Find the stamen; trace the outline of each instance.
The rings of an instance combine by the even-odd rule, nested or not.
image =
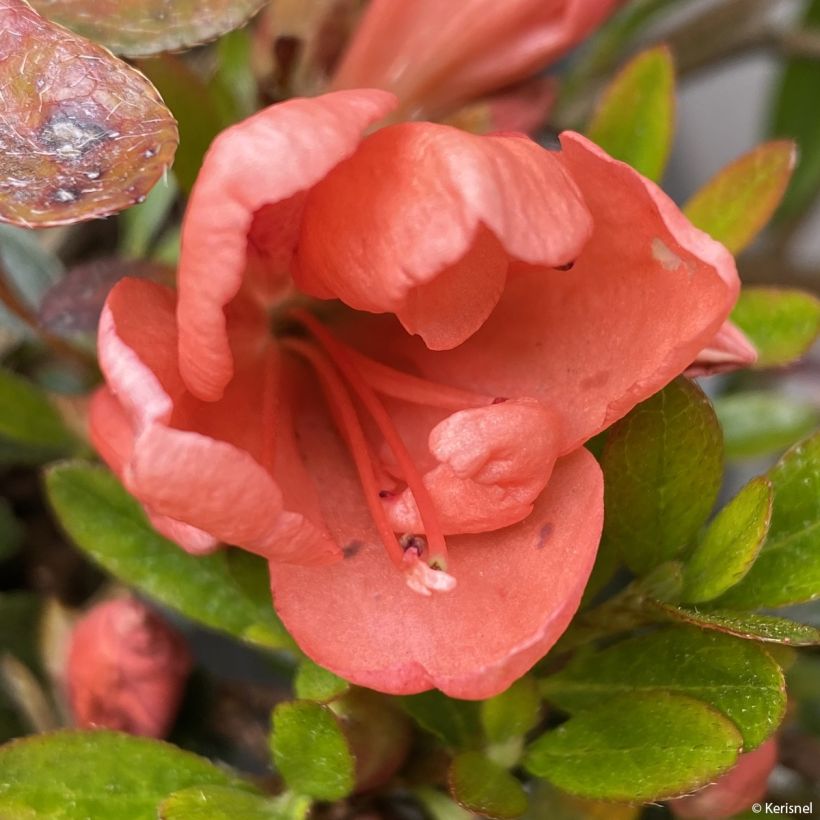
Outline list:
[[[415,500],[425,531],[429,547],[427,562],[431,567],[436,566],[443,570],[447,569],[447,548],[434,503],[414,462],[385,408],[371,387],[362,376],[342,345],[317,321],[305,311],[297,310],[293,313],[310,331],[322,346],[370,414],[397,460]]]

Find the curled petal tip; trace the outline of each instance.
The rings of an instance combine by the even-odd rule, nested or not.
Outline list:
[[[687,369],[686,374],[693,377],[706,376],[727,372],[749,366],[755,363],[758,357],[757,350],[741,330],[731,322],[727,320],[721,327],[711,343],[699,353],[696,359]]]

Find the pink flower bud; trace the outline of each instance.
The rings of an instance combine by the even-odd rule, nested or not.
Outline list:
[[[140,601],[133,599],[117,599],[97,605],[75,626],[70,642],[67,671],[68,696],[76,726],[83,728],[95,727],[126,731],[133,734],[159,738],[165,737],[173,724],[192,662],[185,640],[153,611]]]

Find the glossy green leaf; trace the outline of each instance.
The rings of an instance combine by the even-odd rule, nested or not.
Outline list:
[[[541,701],[537,681],[530,675],[526,675],[515,682],[505,691],[498,695],[482,702],[480,708],[480,716],[486,738],[489,743],[502,743],[510,739],[524,735],[538,724],[541,714]]]
[[[581,712],[556,729],[545,733],[531,745],[524,763],[530,772],[549,781],[564,791],[587,798],[646,802],[679,795],[711,781],[734,763],[743,742],[737,728],[722,714],[701,701],[664,691],[620,695],[609,699],[599,698],[591,710]]]
[[[765,650],[757,644],[714,632],[675,626],[617,643],[602,651],[579,656],[560,672],[542,681],[542,692],[548,700],[573,713],[593,708],[602,700],[630,692],[652,694],[671,692],[699,699],[717,709],[733,721],[742,733],[746,750],[756,747],[774,732],[784,715],[786,700],[782,671]]]
[[[619,72],[605,91],[597,110],[587,130],[588,137],[617,159],[626,162],[650,179],[659,180],[663,174],[670,151],[674,134],[675,102],[675,73],[671,53],[664,45],[643,52],[635,57]]]
[[[769,474],[774,491],[774,503],[769,535],[755,563],[743,580],[714,602],[715,608],[738,609],[754,609],[760,607],[776,607],[815,599],[820,596],[820,432],[790,449]]]
[[[482,729],[480,717],[480,707],[476,702],[453,699],[436,690],[401,698],[401,705],[419,726],[437,737],[447,746],[454,749],[466,749],[478,747],[482,739]]]
[[[203,624],[267,648],[289,647],[292,643],[271,607],[252,598],[236,580],[225,551],[195,558],[155,532],[148,522],[140,506],[108,471],[80,462],[70,462],[54,466],[48,471],[46,482],[49,498],[62,525],[74,541],[96,562],[122,581],[135,586],[151,597]]]
[[[527,797],[519,780],[504,769],[478,752],[468,751],[460,754],[452,762],[448,776],[451,792],[461,806],[480,815],[495,818],[517,818],[527,809]]]
[[[338,800],[350,794],[355,784],[355,760],[339,721],[327,706],[306,701],[280,703],[274,710],[271,743],[275,766],[293,791],[323,800]]]
[[[299,699],[321,702],[329,702],[345,694],[350,688],[348,682],[306,658],[300,662],[294,681],[294,691]]]
[[[720,427],[709,401],[698,387],[680,377],[657,394],[641,404],[610,429],[602,460],[605,482],[605,510],[604,539],[619,551],[630,569],[641,574],[681,554],[693,540],[707,518],[716,499],[723,472],[723,453]]]
[[[723,508],[709,525],[684,568],[684,586],[680,600],[689,603],[700,603],[717,597],[742,579],[754,562],[768,533],[771,515],[773,496],[772,485],[766,477],[762,476],[751,481]]]
[[[656,605],[660,612],[673,620],[724,633],[745,639],[777,644],[796,646],[807,646],[820,644],[820,629],[779,617],[752,613],[715,610],[699,610],[695,608],[658,603]]]
[[[820,123],[813,104],[820,86],[820,62],[811,56],[796,56],[789,60],[776,94],[772,115],[771,132],[774,136],[795,139],[799,148],[799,159],[796,171],[778,214],[778,221],[790,222],[807,210],[820,190]],[[812,32],[820,32],[820,0],[812,0],[807,6],[802,25]]]
[[[9,371],[0,369],[0,461],[10,461],[24,463],[39,463],[71,452],[76,446],[75,440],[63,423],[59,415],[44,393],[29,381]]]
[[[159,820],[306,820],[311,804],[311,798],[287,794],[274,798],[265,797],[246,791],[223,786],[206,786],[186,789],[173,794],[161,803],[158,814]]]
[[[129,56],[142,56],[167,51],[175,51],[204,43],[244,24],[263,4],[264,0],[32,0],[32,5],[44,14],[59,23],[105,45],[114,52]]]
[[[156,820],[159,801],[173,792],[190,787],[224,786],[243,787],[242,781],[204,759],[162,742],[106,731],[77,732],[64,731],[13,741],[0,749],[0,817],[21,820],[85,820],[91,818],[115,818],[119,820]]]
[[[715,398],[714,407],[723,430],[727,457],[735,458],[748,458],[781,452],[815,429],[820,423],[820,409],[814,403],[793,399],[781,393],[761,390],[751,390],[733,393]]]
[[[746,248],[768,222],[782,198],[788,184],[796,159],[795,144],[785,140],[766,143],[754,149],[723,169],[692,197],[683,210],[692,223],[726,246],[734,255]]]
[[[732,319],[754,344],[758,351],[758,360],[754,367],[761,368],[785,365],[799,358],[808,350],[820,331],[820,301],[815,296],[799,290],[768,287],[751,287],[743,289],[732,314]]]

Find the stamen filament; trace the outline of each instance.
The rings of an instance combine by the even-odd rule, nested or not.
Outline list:
[[[412,458],[385,408],[372,388],[362,376],[342,345],[317,321],[305,311],[298,309],[292,313],[312,334],[322,346],[370,414],[393,453],[413,494],[425,530],[429,551],[426,562],[431,566],[445,571],[447,564],[447,548],[434,503]]]
[[[282,341],[282,346],[303,358],[315,370],[329,406],[334,414],[336,422],[346,440],[361,482],[368,507],[380,537],[391,560],[398,569],[405,571],[404,552],[388,520],[379,498],[379,484],[376,478],[369,446],[357,415],[356,410],[343,382],[330,362],[312,345],[296,339],[289,338]]]

